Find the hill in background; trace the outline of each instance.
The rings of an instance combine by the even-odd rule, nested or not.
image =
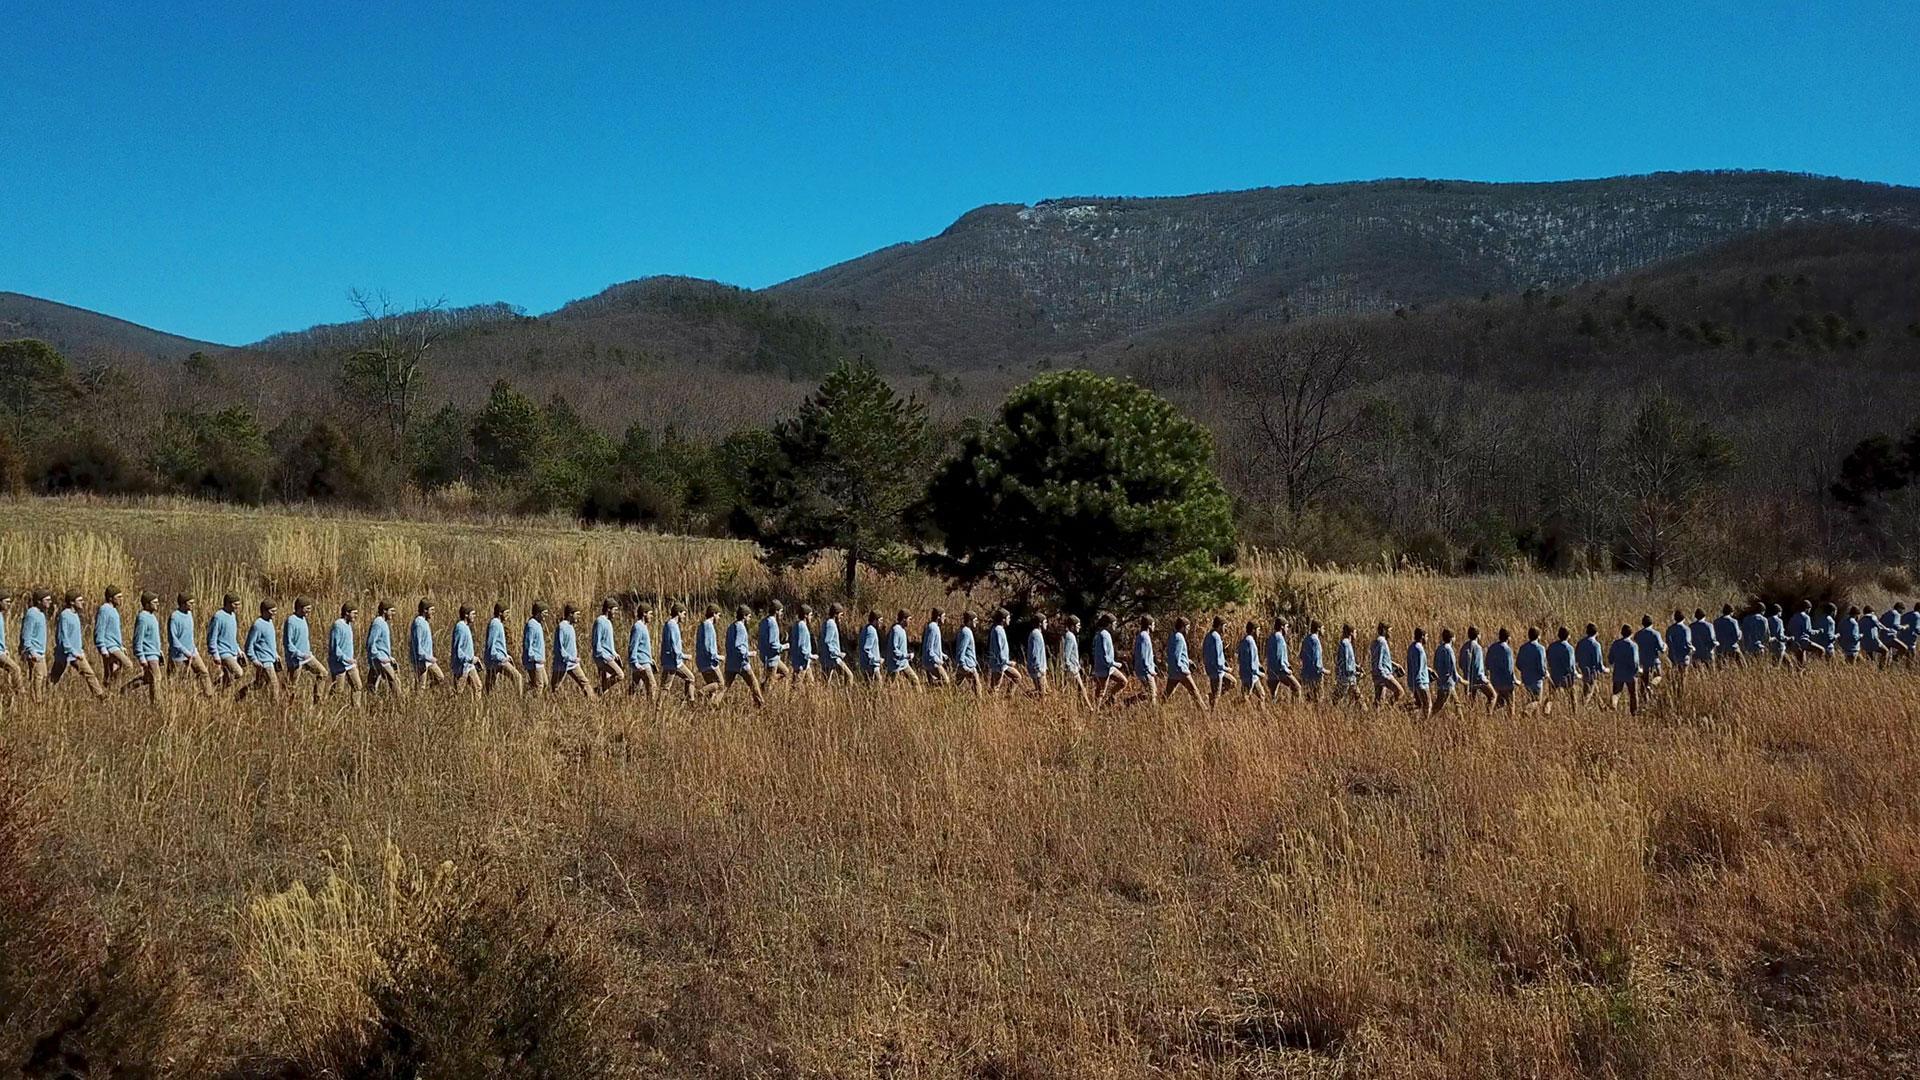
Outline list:
[[[0,340],[35,338],[48,342],[67,356],[97,360],[134,359],[181,360],[196,351],[218,351],[225,347],[151,329],[125,320],[49,300],[11,292],[0,292]]]

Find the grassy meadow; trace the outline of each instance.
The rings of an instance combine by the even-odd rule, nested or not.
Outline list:
[[[709,708],[574,699],[214,705],[174,692],[158,711],[134,696],[97,706],[70,686],[39,704],[0,694],[0,1075],[298,1077],[592,1076],[1037,1078],[1104,1076],[1911,1076],[1920,1070],[1920,676],[1833,664],[1808,673],[1709,673],[1635,716],[1597,710],[1504,718],[1303,707],[1085,711],[1070,703],[819,689]],[[520,522],[394,522],[197,506],[31,501],[0,505],[0,576],[7,585],[197,591],[205,617],[220,592],[316,600],[437,597],[444,629],[456,603],[589,601],[615,591],[663,599],[830,598],[838,572],[827,564],[777,582],[742,545]],[[1619,620],[1722,599],[1685,592],[1650,596],[1629,579],[1314,573],[1255,556],[1250,574],[1325,587],[1340,619],[1433,627]],[[863,604],[954,609],[991,603],[909,574],[874,580]]]

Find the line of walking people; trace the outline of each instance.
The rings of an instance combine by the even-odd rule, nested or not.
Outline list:
[[[655,644],[652,604],[605,598],[590,621],[574,603],[561,606],[549,637],[547,605],[535,601],[513,640],[509,605],[495,602],[483,628],[473,607],[459,606],[442,661],[436,602],[420,599],[398,645],[394,605],[381,601],[362,635],[357,602],[343,602],[323,638],[317,638],[313,604],[298,598],[283,620],[276,601],[262,600],[243,634],[239,599],[229,593],[202,628],[195,596],[179,594],[164,619],[158,595],[141,593],[128,630],[122,590],[110,586],[92,616],[90,657],[85,593],[34,590],[20,619],[17,660],[8,638],[15,597],[0,594],[0,678],[34,693],[74,676],[95,696],[142,690],[157,701],[167,676],[184,679],[201,694],[293,700],[305,684],[316,702],[330,694],[415,694],[446,686],[456,693],[579,693],[590,700],[611,693],[717,701],[738,688],[759,704],[778,685],[855,680],[957,688],[977,695],[1066,692],[1090,707],[1129,698],[1155,705],[1182,694],[1208,710],[1229,694],[1248,700],[1363,700],[1363,682],[1371,685],[1373,704],[1404,704],[1423,714],[1476,700],[1494,709],[1550,708],[1558,697],[1574,708],[1601,695],[1634,711],[1664,677],[1716,666],[1761,663],[1802,666],[1815,657],[1881,663],[1913,657],[1920,642],[1920,605],[1894,604],[1883,612],[1801,602],[1789,617],[1779,604],[1752,605],[1743,617],[1728,603],[1716,618],[1676,610],[1663,632],[1648,614],[1604,643],[1594,623],[1576,640],[1564,625],[1549,642],[1535,626],[1518,643],[1504,626],[1488,644],[1471,625],[1457,644],[1453,630],[1415,629],[1402,652],[1388,623],[1377,623],[1364,667],[1353,626],[1342,626],[1330,644],[1319,620],[1304,620],[1296,672],[1288,617],[1230,628],[1224,616],[1214,616],[1195,656],[1187,616],[1176,617],[1162,642],[1153,616],[1138,618],[1125,656],[1119,650],[1120,619],[1101,613],[1084,656],[1079,617],[1031,615],[1016,628],[1009,609],[961,613],[950,631],[946,611],[934,607],[918,625],[904,608],[888,620],[872,609],[859,622],[837,603],[815,624],[813,607],[802,603],[791,618],[779,599],[758,611],[740,604],[724,624],[721,606],[707,603],[687,642],[685,603],[669,603]]]

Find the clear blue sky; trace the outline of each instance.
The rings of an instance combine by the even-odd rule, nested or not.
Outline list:
[[[973,205],[1070,195],[1161,194],[1389,176],[1554,179],[1700,167],[1780,168],[1920,185],[1920,3],[1423,3],[832,5],[804,3],[700,4],[665,1],[616,5],[449,3],[393,14],[390,4],[12,4],[0,77],[0,287],[104,311],[173,332],[233,343],[346,316],[349,286],[384,287],[400,300],[509,301],[539,312],[634,276],[677,272],[758,287],[895,242],[933,235]]]

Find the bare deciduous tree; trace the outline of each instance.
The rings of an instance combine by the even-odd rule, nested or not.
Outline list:
[[[1365,376],[1365,357],[1358,336],[1342,331],[1305,330],[1230,339],[1221,345],[1216,364],[1223,386],[1233,399],[1234,410],[1247,435],[1246,462],[1265,489],[1262,494],[1279,503],[1291,521],[1344,480],[1339,444],[1358,429],[1362,419],[1353,392]]]
[[[1697,504],[1714,481],[1732,465],[1732,450],[1727,441],[1705,424],[1685,415],[1673,400],[1659,393],[1645,401],[1609,460],[1608,487],[1622,504],[1626,515],[1625,542],[1635,565],[1644,572],[1650,589],[1675,560],[1676,551],[1690,533]]]
[[[409,431],[424,387],[426,364],[430,353],[446,329],[443,298],[408,310],[397,309],[385,292],[356,289],[349,292],[349,301],[361,317],[359,342],[344,362],[339,380],[343,396],[362,405],[384,422],[396,442],[404,441]]]

